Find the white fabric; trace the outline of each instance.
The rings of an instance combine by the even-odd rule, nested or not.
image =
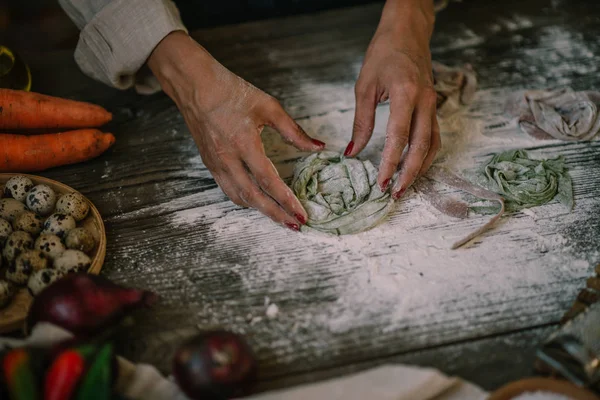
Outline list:
[[[58,0],[68,15],[81,30],[79,41],[75,53],[75,59],[82,71],[91,77],[119,89],[127,89],[134,86],[139,93],[146,94],[152,93],[161,88],[148,70],[142,68],[158,43],[172,31],[187,31],[180,17],[178,9],[171,0]]]
[[[474,385],[456,378],[450,378],[433,369],[401,365],[384,365],[363,372],[314,384],[309,384],[290,389],[249,397],[248,400],[301,400],[312,399],[335,400],[479,400],[487,399],[487,393]]]
[[[456,378],[447,377],[435,369],[398,365],[385,365],[359,373],[318,383],[303,385],[295,388],[261,394],[247,398],[253,400],[371,400],[485,400],[488,394],[474,385]],[[147,364],[133,364],[119,356],[119,376],[116,386],[117,391],[131,400],[189,400],[179,389],[173,381],[161,375],[157,369]],[[27,345],[48,346],[71,337],[69,332],[47,323],[39,323],[34,328],[30,336],[24,340],[0,338],[0,350],[8,346],[15,347]]]

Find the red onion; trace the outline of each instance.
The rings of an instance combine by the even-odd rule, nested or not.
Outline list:
[[[246,394],[256,376],[256,363],[252,351],[244,339],[240,336],[230,332],[220,330],[203,333],[184,343],[178,350],[174,358],[173,367],[173,374],[178,384],[187,396],[196,400],[222,400]]]
[[[104,277],[82,273],[69,274],[53,283],[36,296],[30,309],[27,320],[27,325],[30,330],[36,323],[45,321],[66,329],[78,337],[92,336],[117,325],[127,315],[132,311],[143,306],[150,306],[159,298],[151,292],[121,286]]]

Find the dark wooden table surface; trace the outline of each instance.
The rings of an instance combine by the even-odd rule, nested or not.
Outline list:
[[[600,3],[592,1],[512,1],[503,2],[467,1],[454,4],[438,16],[432,47],[434,59],[449,64],[471,63],[478,74],[481,92],[457,132],[445,131],[444,149],[451,157],[471,158],[475,166],[494,149],[524,144],[548,156],[565,155],[574,180],[577,207],[569,214],[555,204],[507,216],[498,227],[467,248],[453,252],[444,247],[450,236],[464,233],[484,220],[453,221],[428,207],[415,192],[409,192],[385,226],[357,239],[321,239],[284,231],[254,211],[237,208],[223,195],[202,163],[178,110],[164,94],[146,97],[110,89],[83,76],[73,61],[72,49],[28,52],[37,91],[99,103],[115,113],[114,121],[107,127],[118,139],[113,149],[94,161],[42,173],[80,190],[94,202],[105,219],[109,239],[104,274],[118,282],[154,290],[163,297],[156,309],[142,313],[123,338],[122,353],[133,360],[152,363],[167,373],[175,346],[202,328],[219,325],[246,334],[261,360],[260,389],[283,387],[347,373],[383,363],[398,362],[432,366],[468,379],[489,390],[531,373],[535,346],[554,329],[600,258],[600,142],[582,143],[532,142],[504,121],[495,125],[501,117],[501,100],[512,90],[568,85],[578,89],[600,89]],[[354,106],[353,87],[366,48],[376,26],[381,9],[379,4],[198,31],[193,35],[228,68],[279,99],[300,125],[335,149],[343,149],[349,137]],[[298,154],[281,146],[272,132],[265,132],[266,149],[286,177]],[[477,122],[481,128],[476,147],[456,139],[464,131],[474,131]],[[376,159],[383,128],[378,124],[379,137],[365,154]],[[268,303],[275,303],[280,310],[272,320],[264,314]],[[389,110],[382,104],[379,115],[384,119]],[[489,149],[480,138],[490,135]],[[422,233],[431,232],[431,242]]]

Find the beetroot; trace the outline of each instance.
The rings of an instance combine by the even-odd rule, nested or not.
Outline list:
[[[85,337],[92,336],[117,325],[127,315],[136,308],[152,305],[158,298],[155,294],[147,291],[123,287],[101,276],[82,273],[69,274],[53,283],[36,296],[30,308],[27,320],[27,325],[30,330],[36,323],[44,321],[61,327],[69,331],[78,337]]]
[[[237,396],[245,395],[256,377],[256,363],[251,349],[242,337],[227,331],[218,330],[199,334],[183,344],[178,350],[173,360],[173,374],[178,384],[185,394],[192,399],[203,400],[222,400]]]

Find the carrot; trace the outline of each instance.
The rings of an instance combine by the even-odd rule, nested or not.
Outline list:
[[[0,89],[0,129],[12,130],[29,129],[66,129],[98,127],[112,120],[112,114],[98,105],[55,97],[45,95],[37,93],[7,89]]]
[[[59,133],[30,136],[11,134],[0,134],[0,172],[27,172],[40,171],[58,166],[82,162],[99,156],[114,144],[116,138],[110,133],[103,133],[96,129],[83,129]]]

